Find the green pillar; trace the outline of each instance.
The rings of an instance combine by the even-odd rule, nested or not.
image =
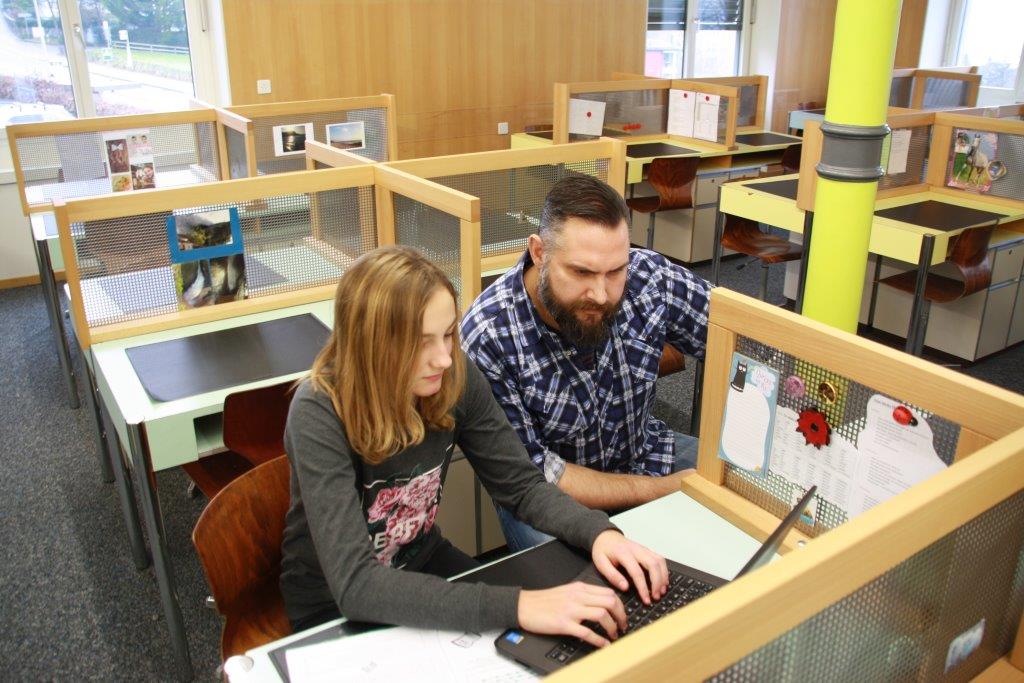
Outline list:
[[[902,0],[838,0],[825,116],[823,148],[814,207],[814,219],[802,313],[807,316],[841,329],[856,333],[868,253],[868,246],[880,168],[881,141],[884,134],[895,48]]]

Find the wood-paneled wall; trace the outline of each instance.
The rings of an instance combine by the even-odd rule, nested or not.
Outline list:
[[[607,79],[612,71],[643,71],[646,0],[323,0],[222,0],[233,104],[242,104],[351,96],[388,92],[397,95],[399,156],[405,158],[506,148],[509,137],[497,134],[497,122],[508,121],[513,133],[530,124],[551,123],[553,82]],[[256,80],[266,78],[272,81],[272,95],[256,95]]]
[[[835,23],[837,0],[783,0],[780,22],[778,53],[774,85],[770,85],[773,96],[771,128],[777,131],[786,131],[788,123],[788,114],[800,103],[814,102],[820,104],[826,99]],[[895,54],[895,67],[917,67],[923,36],[927,0],[903,0],[901,19]]]

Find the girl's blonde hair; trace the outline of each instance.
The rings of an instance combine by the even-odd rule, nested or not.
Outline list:
[[[440,289],[447,291],[457,303],[456,290],[440,268],[413,248],[390,245],[362,255],[342,276],[336,289],[333,330],[328,341],[313,363],[311,373],[314,389],[327,392],[343,425],[351,447],[368,463],[377,464],[408,447],[422,442],[428,429],[450,430],[454,425],[453,408],[463,390],[465,379],[464,359],[459,346],[457,324],[453,338],[452,366],[444,372],[440,391],[428,397],[416,398],[412,391],[422,335],[423,316],[429,299]]]

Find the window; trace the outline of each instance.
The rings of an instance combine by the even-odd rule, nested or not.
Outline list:
[[[992,95],[1010,98],[1019,80],[1019,73],[1024,55],[1024,5],[1020,0],[962,0],[953,7],[954,16],[951,46],[951,59],[947,59],[947,63],[964,66],[977,66],[982,79],[981,86]]]
[[[742,71],[741,60],[743,34],[744,0],[650,0],[648,7],[648,28],[646,38],[645,75],[666,78],[738,75]]]
[[[0,31],[6,48],[0,51],[0,125],[17,122],[67,119],[79,116],[130,114],[185,109],[195,94],[189,27],[185,5],[198,6],[193,0],[0,0]]]

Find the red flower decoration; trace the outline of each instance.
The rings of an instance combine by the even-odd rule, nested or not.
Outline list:
[[[826,420],[826,415],[815,409],[806,409],[800,412],[797,425],[797,430],[804,436],[806,444],[812,445],[817,449],[829,445],[831,429]]]

